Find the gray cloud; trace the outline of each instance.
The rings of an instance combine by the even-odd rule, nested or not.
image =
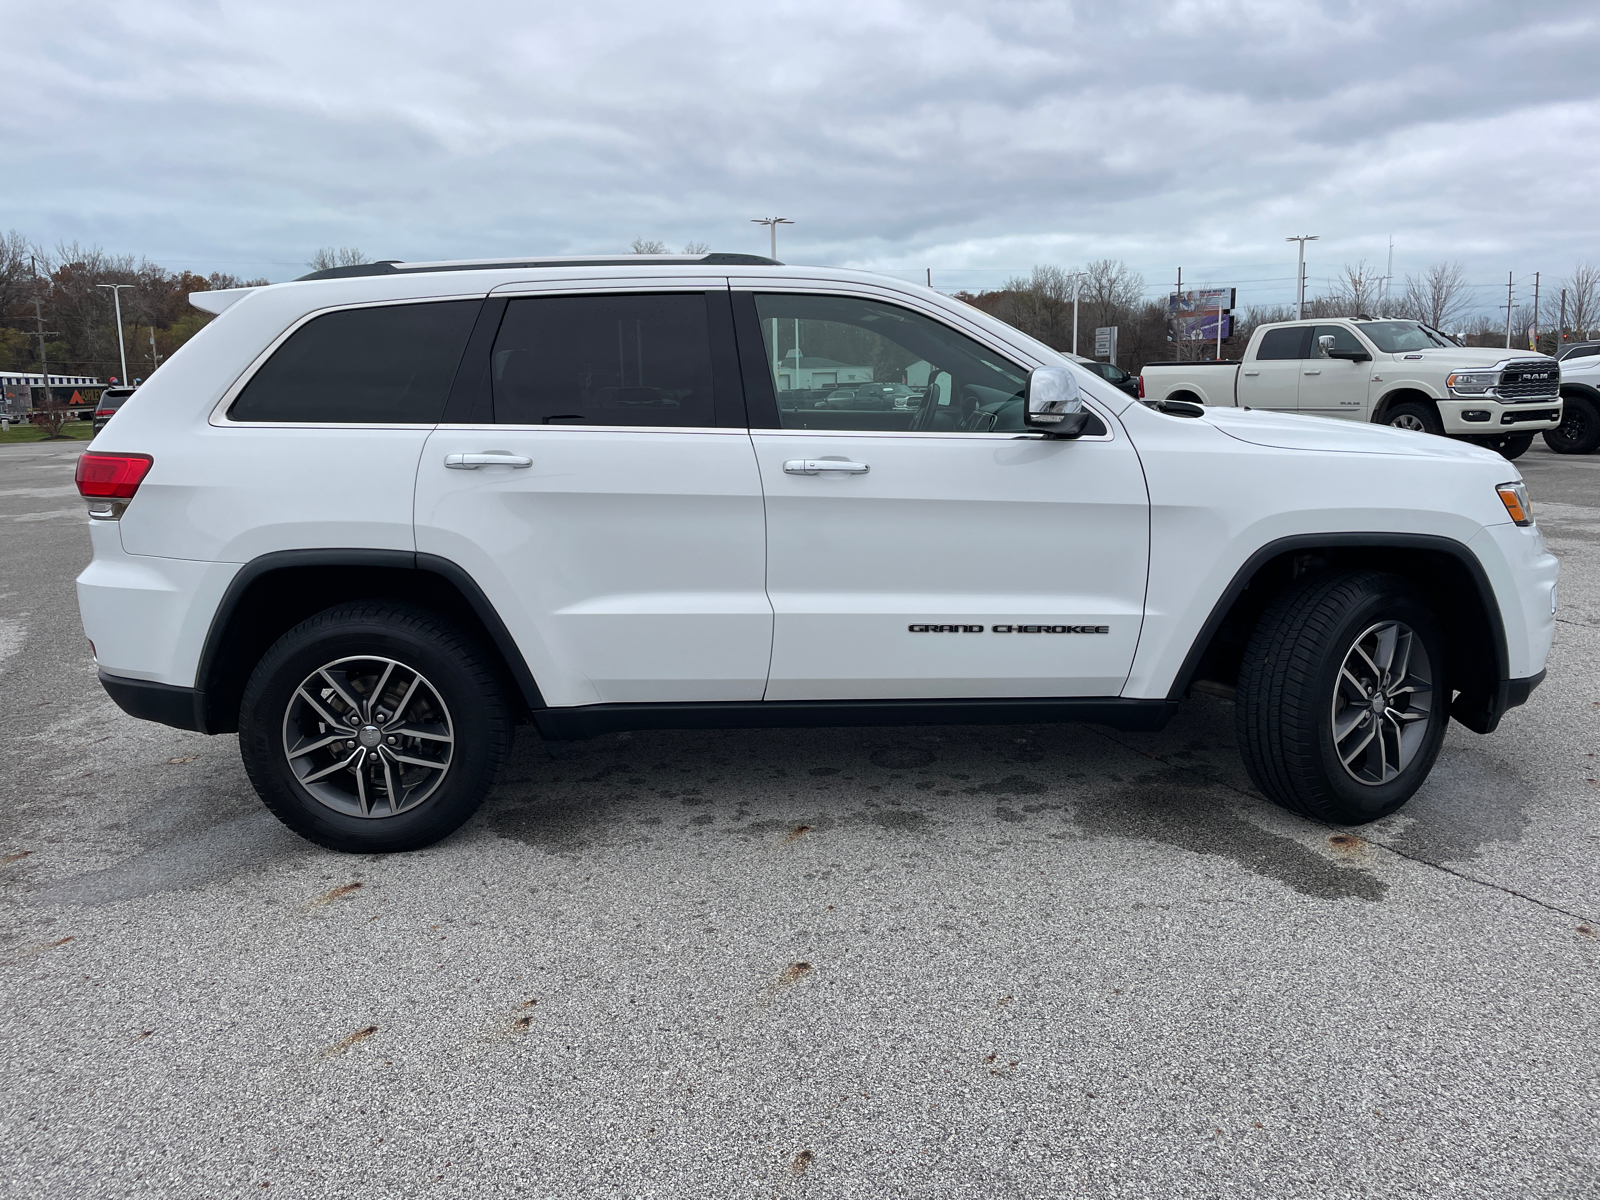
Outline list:
[[[914,271],[935,266],[937,283],[982,285],[1035,262],[1121,256],[1160,285],[1180,262],[1190,279],[1253,283],[1250,299],[1279,300],[1291,289],[1287,233],[1322,233],[1311,259],[1313,277],[1360,257],[1380,263],[1393,232],[1399,273],[1440,257],[1461,258],[1485,289],[1506,270],[1563,274],[1594,248],[1600,19],[1592,3],[1290,3],[1167,0],[1157,3],[705,3],[689,5],[455,3],[68,3],[12,11],[7,42],[41,50],[8,59],[3,223],[45,240],[78,238],[173,265],[289,277],[317,245],[355,244],[378,256],[408,258],[623,250],[635,235],[761,251],[766,237],[748,218],[778,212],[800,222],[783,233],[783,258]]]

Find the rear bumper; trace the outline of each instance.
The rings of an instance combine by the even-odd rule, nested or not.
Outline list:
[[[130,716],[190,731],[210,732],[206,726],[206,695],[197,689],[113,675],[102,669],[98,672],[99,681],[115,703]]]
[[[1528,433],[1560,426],[1562,402],[1559,396],[1547,399],[1509,403],[1490,398],[1441,399],[1436,403],[1445,433],[1449,435],[1494,436],[1509,433]]]

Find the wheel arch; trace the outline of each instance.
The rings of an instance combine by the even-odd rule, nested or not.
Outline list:
[[[1467,545],[1438,535],[1380,533],[1302,535],[1279,539],[1259,549],[1242,565],[1210,612],[1168,693],[1168,700],[1180,700],[1198,681],[1234,687],[1250,632],[1271,599],[1310,573],[1377,568],[1406,578],[1428,601],[1444,632],[1454,698],[1450,714],[1474,732],[1491,733],[1508,704],[1509,654],[1502,614],[1486,571]]]
[[[1180,401],[1204,405],[1208,402],[1192,388],[1181,388],[1167,395],[1164,400]]]
[[[1399,404],[1411,402],[1423,403],[1429,407],[1438,415],[1437,398],[1426,391],[1415,387],[1402,386],[1385,393],[1374,407],[1370,422],[1380,424],[1385,423],[1389,410]]]
[[[1600,406],[1600,388],[1581,382],[1573,382],[1560,385],[1560,396],[1564,400],[1571,396],[1577,396],[1588,400],[1596,406]]]
[[[520,720],[546,705],[523,655],[494,608],[470,574],[454,562],[436,555],[402,551],[351,548],[277,551],[246,562],[229,584],[208,630],[195,678],[205,733],[237,732],[239,704],[251,671],[269,647],[290,628],[315,613],[347,600],[377,598],[408,601],[438,611],[464,627],[493,654],[509,699]]]

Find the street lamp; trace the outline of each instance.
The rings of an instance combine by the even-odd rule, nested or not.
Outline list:
[[[782,224],[794,224],[794,221],[781,217],[767,217],[769,218],[752,219],[752,223],[762,224],[769,227],[771,238],[771,252],[770,256],[776,263],[776,241],[777,227]]]
[[[1307,241],[1318,240],[1320,235],[1303,235],[1289,237],[1284,240],[1299,242],[1299,254],[1297,272],[1297,293],[1296,316],[1297,320],[1303,319],[1303,310],[1305,289],[1304,260],[1304,246]]]
[[[99,284],[95,286],[113,290],[119,345],[119,352],[121,363],[121,374],[120,381],[123,386],[127,385],[128,376],[124,338],[124,332],[120,314],[120,290],[135,286],[126,284]]]

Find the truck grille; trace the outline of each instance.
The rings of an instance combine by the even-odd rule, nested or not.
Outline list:
[[[1517,401],[1552,398],[1559,394],[1560,369],[1554,360],[1542,359],[1509,365],[1502,371],[1501,382],[1496,390],[1501,399]]]

